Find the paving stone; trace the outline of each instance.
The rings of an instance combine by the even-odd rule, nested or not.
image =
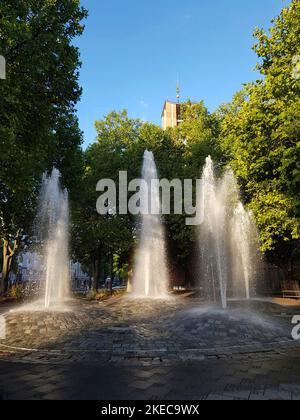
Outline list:
[[[265,391],[263,390],[254,390],[256,391],[252,391],[250,394],[249,400],[252,401],[268,400],[269,399],[265,397]]]
[[[208,401],[232,401],[235,399],[232,397],[226,396],[222,394],[216,394],[212,393],[208,395],[207,400]]]
[[[268,399],[271,400],[292,400],[292,394],[291,392],[281,391],[274,389],[266,389],[264,396]]]
[[[279,386],[279,390],[282,391],[284,391],[296,393],[300,393],[300,385],[294,384],[280,384]],[[300,378],[299,379],[300,381]]]
[[[290,333],[280,319],[272,319],[274,329],[249,321],[240,308],[233,308],[221,314],[217,311],[208,315],[190,310],[202,304],[195,299],[180,299],[162,302],[147,300],[141,302],[121,299],[111,304],[97,304],[79,301],[72,304],[71,312],[60,314],[38,313],[34,315],[20,312],[8,314],[9,333],[6,340],[0,343],[0,389],[10,400],[22,395],[26,398],[57,399],[101,399],[133,397],[141,399],[146,398],[191,399],[195,398],[228,399],[289,399],[298,397],[299,387],[292,385],[300,379],[299,345],[288,338]],[[38,350],[36,351],[13,351],[6,354],[1,344]],[[263,309],[265,313],[270,308],[258,303],[245,304],[244,311]],[[268,388],[266,396],[264,389]]]
[[[293,392],[292,395],[292,400],[296,401],[300,401],[300,392]]]
[[[228,396],[233,398],[235,399],[248,400],[250,396],[251,392],[252,391],[237,390],[232,392],[228,391],[224,392],[223,396]]]

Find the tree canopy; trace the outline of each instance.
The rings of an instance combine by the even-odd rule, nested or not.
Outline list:
[[[99,180],[109,178],[118,183],[119,171],[127,171],[128,181],[140,177],[143,154],[146,148],[154,153],[160,178],[173,179],[198,179],[207,156],[211,155],[221,169],[229,164],[237,176],[243,201],[253,212],[259,230],[262,250],[270,260],[283,268],[287,276],[291,278],[293,262],[300,254],[300,73],[300,1],[293,0],[272,23],[270,30],[256,29],[254,50],[259,58],[257,69],[260,74],[257,81],[244,85],[243,89],[235,94],[231,102],[211,114],[202,102],[181,104],[180,125],[165,131],[155,125],[130,118],[126,111],[112,112],[95,123],[98,138],[85,152],[81,151],[82,136],[76,114],[76,106],[81,94],[78,78],[80,63],[79,51],[72,43],[73,38],[81,35],[84,29],[82,22],[87,13],[78,0],[3,0],[0,4],[0,54],[7,59],[7,79],[0,82],[0,234],[7,249],[18,248],[21,228],[30,231],[40,178],[43,172],[55,166],[62,172],[64,185],[70,190],[73,201],[73,256],[86,265],[93,276],[95,289],[105,274],[100,272],[104,265],[116,273],[124,273],[129,268],[137,238],[138,219],[130,215],[112,214],[101,216],[96,211],[97,192],[96,185]],[[171,260],[187,270],[194,246],[196,231],[185,224],[185,215],[171,215],[164,217]]]
[[[80,0],[1,0],[0,5],[0,54],[6,58],[6,79],[0,81],[0,237],[3,241],[3,252],[2,291],[6,289],[9,269],[13,252],[7,250],[18,249],[13,243],[19,241],[21,228],[26,234],[30,233],[35,212],[39,184],[43,172],[55,166],[62,172],[64,185],[70,189],[72,195],[78,186],[82,164],[81,148],[82,138],[76,114],[76,105],[82,93],[78,81],[80,62],[78,49],[72,44],[72,40],[83,32],[81,21],[85,18],[86,12],[80,5]]]
[[[253,46],[260,60],[257,67],[261,73],[262,78],[245,86],[243,90],[235,95],[233,102],[220,108],[221,124],[220,146],[229,159],[243,189],[245,200],[254,213],[260,233],[262,249],[272,261],[287,267],[299,249],[300,227],[299,214],[300,198],[299,194],[300,186],[300,78],[295,77],[295,58],[300,52],[300,2],[293,0],[289,7],[283,9],[279,17],[275,19],[269,32],[258,29],[254,32],[258,42]]]
[[[2,0],[0,6],[0,52],[7,60],[7,79],[0,82],[0,157],[1,161],[0,172],[0,200],[1,234],[14,231],[20,227],[29,228],[31,219],[37,185],[42,173],[54,165],[63,172],[65,184],[70,188],[76,184],[76,173],[80,164],[80,146],[82,138],[78,125],[75,106],[81,95],[81,90],[78,84],[78,70],[80,65],[78,49],[72,45],[72,39],[82,33],[83,29],[81,22],[87,13],[80,5],[79,0],[64,0],[60,1],[46,0]]]
[[[86,263],[93,275],[96,287],[101,276],[98,269],[101,260],[115,256],[115,269],[118,273],[117,262],[122,265],[132,261],[133,250],[136,243],[139,223],[139,219],[129,215],[120,215],[117,207],[116,214],[101,217],[96,210],[97,193],[96,188],[97,182],[102,179],[112,179],[118,184],[120,171],[127,171],[128,183],[133,179],[140,178],[144,151],[151,150],[155,157],[160,179],[172,179],[198,178],[203,164],[208,154],[215,154],[218,149],[215,134],[217,124],[215,118],[209,114],[203,103],[186,106],[186,114],[193,111],[195,115],[190,117],[179,129],[172,129],[164,131],[159,127],[149,123],[143,123],[139,120],[129,118],[126,111],[113,112],[95,123],[97,134],[97,141],[88,148],[84,155],[85,159],[85,170],[82,182],[81,197],[78,203],[74,227],[74,248],[77,258]],[[171,260],[185,268],[195,241],[195,232],[185,225],[185,215],[164,215],[164,219]],[[186,137],[188,132],[190,145],[187,145]],[[199,123],[198,115],[202,119]]]

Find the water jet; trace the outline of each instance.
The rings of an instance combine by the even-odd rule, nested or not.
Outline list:
[[[165,238],[165,234],[161,218],[161,214],[151,214],[151,208],[161,209],[159,186],[152,183],[151,189],[151,181],[159,179],[153,153],[145,150],[142,171],[142,178],[149,187],[145,189],[141,188],[142,199],[142,209],[148,208],[148,210],[141,215],[140,244],[136,254],[135,269],[133,279],[133,292],[135,296],[153,298],[166,298],[168,294],[169,280],[168,276],[166,250]]]
[[[203,171],[202,180],[203,195],[202,206],[203,222],[199,228],[200,262],[201,282],[208,302],[221,302],[222,307],[226,310],[229,292],[233,297],[250,299],[256,273],[259,263],[259,243],[258,236],[251,212],[245,209],[241,201],[238,186],[232,170],[228,169],[220,179],[216,179],[212,158],[208,157]]]
[[[36,221],[37,237],[42,245],[43,253],[44,274],[42,279],[44,292],[43,305],[46,310],[49,309],[63,308],[65,302],[69,296],[70,279],[69,242],[69,215],[68,192],[62,189],[60,183],[60,173],[57,169],[53,169],[51,175],[44,174],[41,191],[39,199],[39,209]]]

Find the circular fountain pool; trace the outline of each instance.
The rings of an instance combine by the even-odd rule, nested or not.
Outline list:
[[[102,361],[137,362],[145,360],[158,360],[163,363],[172,360],[191,360],[209,357],[230,357],[234,355],[283,351],[300,345],[291,338],[290,314],[282,315],[283,308],[269,303],[257,302],[234,302],[230,308],[225,311],[217,308],[207,307],[195,299],[147,300],[121,298],[103,304],[75,302],[72,307],[73,311],[61,313],[53,312],[17,312],[7,314],[7,338],[0,341],[0,350],[7,358],[9,350],[10,357],[48,361],[84,361],[95,362]]]

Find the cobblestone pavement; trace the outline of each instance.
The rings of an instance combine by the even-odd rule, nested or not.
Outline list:
[[[289,309],[266,302],[232,302],[228,311],[207,307],[197,299],[182,297],[165,301],[132,300],[127,298],[115,299],[105,303],[70,302],[70,311],[62,313],[29,312],[22,310],[15,312],[6,312],[7,335],[5,340],[0,341],[0,395],[8,399],[214,399],[300,399],[300,343],[291,339],[291,316],[300,313],[300,308]]]
[[[57,399],[110,400],[114,399],[125,400],[143,399],[148,400],[164,400],[189,399],[200,400],[207,399],[211,400],[234,399],[252,400],[273,399],[300,400],[300,363],[299,353],[288,353],[225,359],[210,359],[194,362],[150,363],[126,365],[77,363],[73,364],[68,363],[59,365],[0,362],[0,390],[4,399]]]

